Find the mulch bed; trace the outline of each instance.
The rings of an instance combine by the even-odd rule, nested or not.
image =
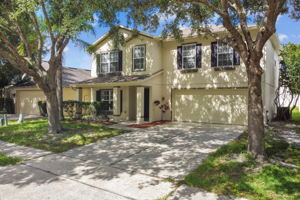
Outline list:
[[[171,122],[170,120],[160,120],[162,121],[157,121],[150,123],[142,124],[138,124],[128,125],[128,127],[137,128],[146,128],[153,127],[159,125],[165,124]]]

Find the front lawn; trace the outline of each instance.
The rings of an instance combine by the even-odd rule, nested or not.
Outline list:
[[[299,111],[300,108],[296,107],[293,111],[292,116],[292,120],[295,122],[300,124],[300,109]]]
[[[0,166],[10,165],[11,164],[15,164],[21,161],[21,160],[20,158],[10,157],[2,153],[0,153]]]
[[[20,125],[15,122],[10,122],[8,127],[0,127],[0,140],[20,145],[32,147],[45,150],[51,151],[56,153],[66,151],[72,148],[84,145],[109,138],[118,135],[123,134],[125,131],[109,128],[101,124],[90,124],[83,122],[74,122],[66,121],[62,122],[63,132],[59,134],[48,134],[47,131],[48,126],[46,120],[42,119],[35,119],[33,120],[25,120],[23,124]]]
[[[247,153],[247,134],[245,133],[236,140],[231,142],[227,145],[220,148],[215,152],[209,155],[197,169],[185,177],[183,183],[190,186],[199,187],[211,192],[214,192],[220,195],[234,195],[234,196],[247,198],[253,200],[291,200],[300,199],[300,149],[291,148],[293,147],[285,142],[271,137],[271,131],[269,131],[266,138],[266,151],[268,158],[275,158],[276,162],[280,161],[286,163],[294,165],[294,167],[287,167],[277,164],[273,164],[274,162],[267,161],[263,164],[256,163]]]

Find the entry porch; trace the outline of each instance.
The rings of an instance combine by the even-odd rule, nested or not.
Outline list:
[[[87,89],[87,87],[76,87],[77,101],[84,101],[89,98],[91,102],[97,101],[103,103],[103,108],[108,114],[109,119],[116,121],[135,121],[139,124],[161,120],[162,120],[162,114],[160,108],[154,102],[161,99],[160,88],[146,85],[140,86],[113,86],[95,85],[89,87],[90,94],[84,93]]]

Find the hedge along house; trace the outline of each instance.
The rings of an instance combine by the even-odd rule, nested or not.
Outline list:
[[[111,114],[110,118],[117,121],[128,120],[140,123],[156,121],[161,119],[179,121],[199,122],[247,125],[248,90],[248,83],[246,69],[239,56],[231,47],[217,42],[212,38],[206,35],[199,36],[194,34],[188,29],[183,31],[183,43],[171,38],[164,39],[140,32],[139,35],[129,28],[119,27],[125,39],[125,44],[115,48],[114,42],[109,33],[105,34],[93,44],[95,48],[91,73],[92,78],[72,85],[77,88],[77,100],[82,100],[82,91],[90,90],[90,101],[100,101],[109,105],[105,108]],[[264,58],[260,61],[265,72],[262,80],[264,108],[267,120],[273,118],[276,111],[273,102],[278,83],[279,65],[279,41],[276,34],[266,43],[264,50]],[[214,26],[213,31],[219,34],[226,34],[226,30],[220,26]],[[257,32],[257,27],[252,25],[251,31],[254,36]]]
[[[45,96],[42,91],[42,90],[38,88],[36,84],[32,81],[21,84],[14,86],[15,98],[15,104],[16,114],[21,114],[40,115],[40,113],[38,105],[38,101],[45,100]],[[63,67],[62,81],[63,87],[63,101],[70,100],[77,100],[76,94],[77,96],[76,89],[71,87],[71,85],[79,81],[87,80],[91,78],[91,71],[89,70],[74,68],[67,67]],[[90,90],[84,90],[82,100],[90,102]],[[48,68],[48,63],[43,61],[42,66],[47,70]]]

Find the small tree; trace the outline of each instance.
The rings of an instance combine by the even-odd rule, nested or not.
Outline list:
[[[277,119],[282,120],[286,120],[291,118],[291,113],[295,108],[300,97],[300,45],[290,43],[283,45],[281,52],[282,60],[280,69],[279,84],[276,95],[275,104],[278,110],[277,115]]]
[[[161,120],[164,120],[164,115],[170,108],[168,101],[166,101],[165,97],[162,97],[161,101],[158,100],[154,101],[154,103],[161,111]]]

